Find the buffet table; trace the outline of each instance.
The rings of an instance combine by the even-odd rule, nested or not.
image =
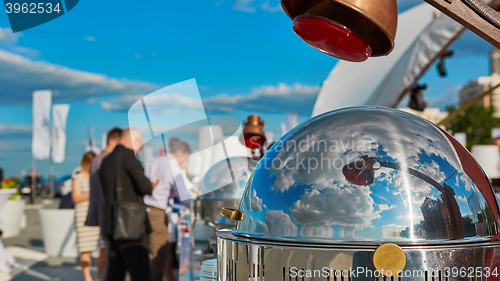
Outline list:
[[[0,238],[0,272],[5,272],[9,271],[11,267],[13,267],[15,262],[12,256],[9,255],[5,249],[1,240]],[[15,193],[16,189],[0,189],[0,212],[11,195]],[[3,224],[0,220],[0,229],[2,228]]]

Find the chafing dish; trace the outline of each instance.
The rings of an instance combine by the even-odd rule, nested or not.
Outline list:
[[[199,190],[203,195],[193,200],[194,206],[195,220],[203,220],[218,225],[235,225],[235,221],[228,220],[221,216],[220,211],[221,207],[238,208],[240,202],[248,179],[254,170],[257,164],[254,160],[244,157],[233,157],[223,160],[211,167],[204,177],[200,185]],[[235,179],[232,178],[236,175]]]
[[[445,131],[424,119],[399,110],[376,107],[360,107],[332,111],[313,118],[298,126],[281,138],[262,158],[248,182],[237,212],[240,219],[233,230],[225,230],[217,232],[218,256],[218,280],[272,280],[379,280],[500,280],[500,248],[499,205],[484,172],[467,150]]]

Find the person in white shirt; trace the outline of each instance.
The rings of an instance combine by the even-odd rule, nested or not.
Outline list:
[[[181,167],[187,165],[186,156],[190,154],[188,145],[186,154],[186,143],[176,139],[171,139],[169,143],[169,154],[165,157],[158,157],[149,162],[144,164],[145,174],[151,182],[159,182],[151,196],[146,195],[143,200],[148,207],[148,215],[153,232],[149,235],[152,281],[161,281],[164,274],[164,266],[166,265],[167,251],[167,245],[170,234],[166,224],[166,210],[169,198],[177,190],[185,191],[191,189],[184,184],[183,178],[185,173]]]
[[[149,235],[150,253],[151,265],[152,281],[161,281],[163,276],[163,271],[166,260],[167,243],[169,239],[169,232],[166,223],[166,215],[165,210],[167,206],[171,191],[174,189],[176,175],[180,174],[180,169],[174,161],[170,161],[165,157],[158,157],[149,163],[145,163],[144,167],[146,176],[151,182],[159,182],[152,194],[144,196],[144,202],[147,206],[148,215],[152,231]]]

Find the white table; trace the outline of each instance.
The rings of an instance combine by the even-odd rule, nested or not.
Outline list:
[[[0,238],[0,272],[6,272],[10,271],[10,268],[14,266],[15,261],[14,261],[13,257],[8,254]],[[0,212],[3,207],[10,196],[16,192],[16,190],[14,189],[0,189]],[[1,230],[2,223],[1,221],[0,224],[0,228]]]

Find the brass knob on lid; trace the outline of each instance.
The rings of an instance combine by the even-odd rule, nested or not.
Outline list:
[[[406,264],[406,257],[404,252],[398,245],[390,243],[385,244],[377,248],[373,256],[373,265],[378,271],[386,276],[397,276],[398,272],[403,270]]]
[[[238,221],[242,221],[244,218],[244,213],[236,209],[228,208],[223,207],[220,212],[221,215],[229,219]]]

